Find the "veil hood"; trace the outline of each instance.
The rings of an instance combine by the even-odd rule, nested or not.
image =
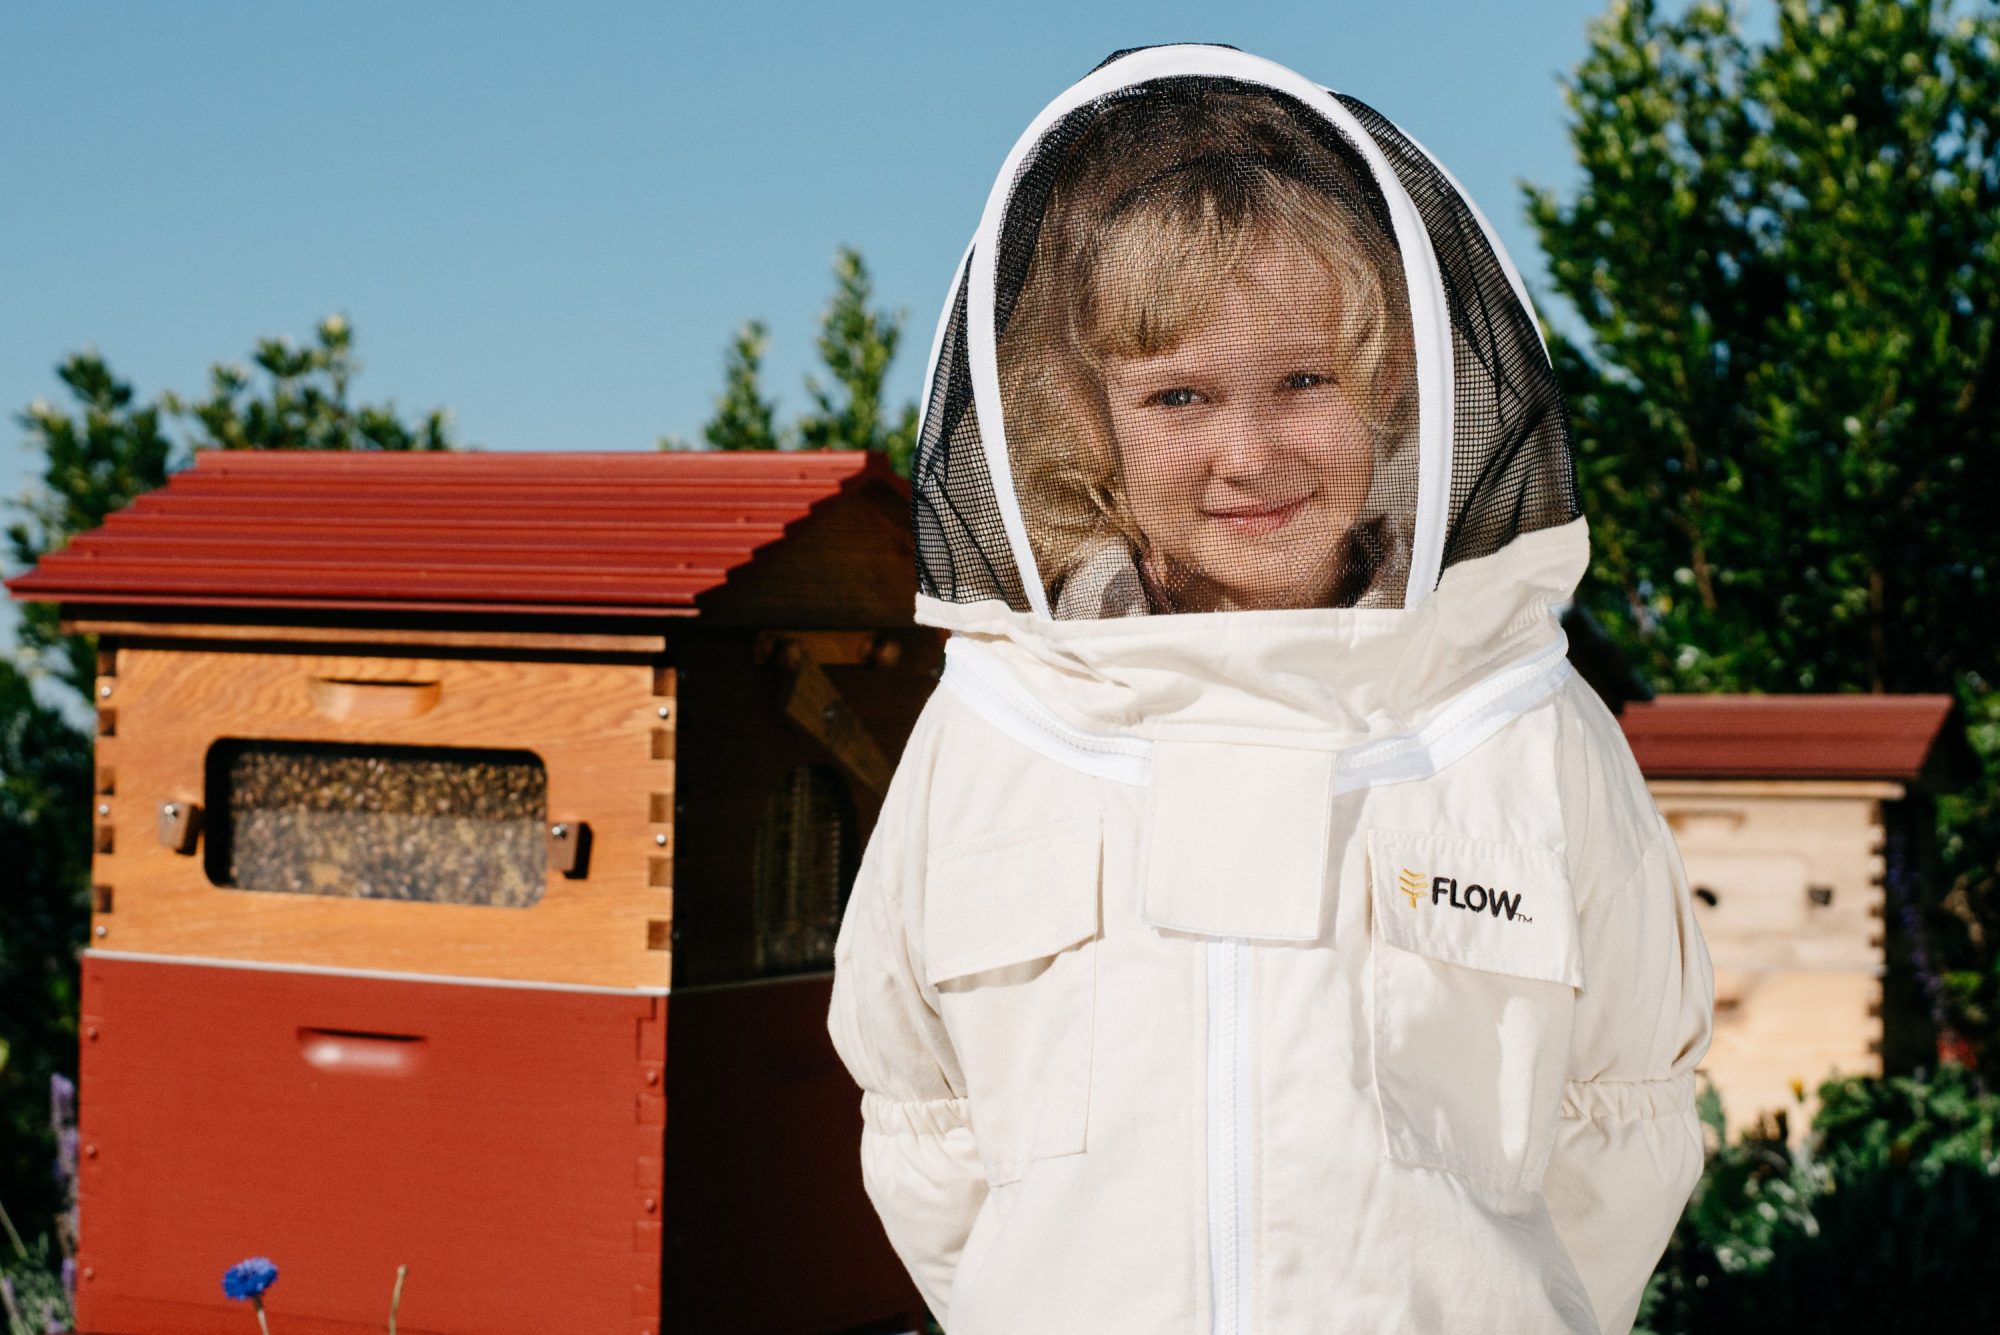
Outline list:
[[[1142,739],[1288,735],[1296,744],[1345,750],[1422,731],[1534,664],[1544,695],[1567,672],[1558,617],[1588,563],[1565,406],[1519,274],[1482,214],[1429,152],[1374,108],[1234,47],[1174,44],[1116,52],[1036,115],[1003,163],[946,301],[933,341],[911,478],[920,622],[952,630],[949,676],[1042,711],[1064,729]],[[1266,536],[1273,519],[1230,512],[1211,461],[1244,422],[1276,441],[1243,510],[1266,504],[1285,534]],[[1243,255],[1272,236],[1289,237],[1300,260],[1278,286],[1250,287]],[[1297,327],[1234,343],[1189,334],[1272,311],[1299,311]],[[1266,598],[1204,604],[1178,591],[1231,584]],[[1120,367],[1170,375],[1164,393],[1127,392]],[[1232,567],[1230,533],[1251,556]],[[1303,348],[1290,362],[1265,347]]]

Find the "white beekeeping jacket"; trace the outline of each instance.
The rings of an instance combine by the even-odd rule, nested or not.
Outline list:
[[[1712,974],[1678,853],[1612,716],[1570,670],[1558,617],[1588,563],[1564,406],[1517,274],[1485,221],[1442,166],[1380,113],[1270,62],[1224,47],[1183,45],[1119,52],[1044,109],[1005,162],[939,322],[912,481],[921,622],[949,629],[946,673],[911,736],[859,873],[837,945],[829,1032],[862,1091],[864,1180],[891,1242],[950,1335],[1624,1331],[1704,1162],[1693,1074],[1710,1041]]]

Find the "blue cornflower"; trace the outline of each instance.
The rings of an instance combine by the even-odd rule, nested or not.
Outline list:
[[[231,1266],[223,1273],[222,1284],[226,1296],[234,1300],[258,1299],[278,1277],[277,1267],[267,1257],[253,1257]]]

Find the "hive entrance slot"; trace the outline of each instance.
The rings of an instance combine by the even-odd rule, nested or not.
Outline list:
[[[427,1044],[422,1036],[301,1027],[298,1033],[301,1055],[308,1064],[327,1073],[398,1076],[411,1074],[420,1063]]]

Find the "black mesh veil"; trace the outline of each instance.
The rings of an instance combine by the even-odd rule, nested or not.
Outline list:
[[[1567,409],[1531,314],[1469,201],[1431,157],[1388,119],[1354,97],[1336,94],[1381,148],[1421,216],[1437,259],[1448,308],[1454,369],[1451,501],[1441,566],[1496,553],[1518,534],[1564,524],[1580,515]]]
[[[1568,522],[1578,514],[1566,411],[1517,281],[1472,207],[1428,154],[1372,108],[1344,96],[1331,111],[1320,89],[1260,79],[1254,57],[1193,58],[1183,73],[1151,48],[1145,77],[1117,77],[1138,63],[1122,52],[1093,73],[1089,94],[1059,100],[1017,150],[942,317],[911,477],[920,592],[956,604],[994,599],[1063,620],[1251,608],[1396,607],[1419,602],[1444,566],[1496,552],[1519,534]]]

